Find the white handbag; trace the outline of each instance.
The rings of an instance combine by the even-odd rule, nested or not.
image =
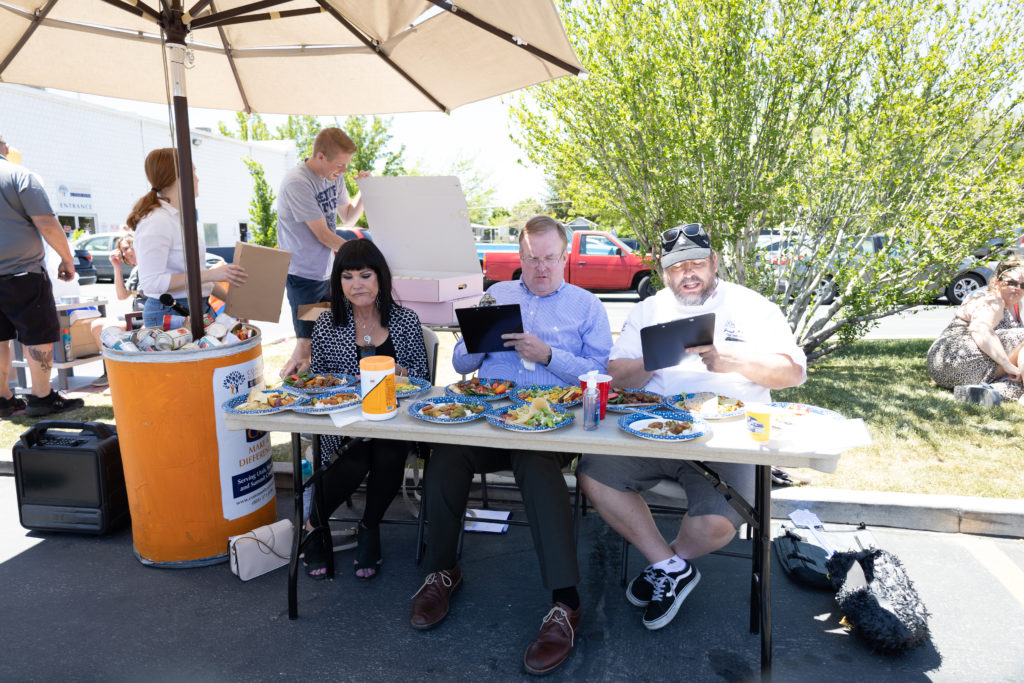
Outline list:
[[[271,524],[259,527],[245,534],[228,537],[229,562],[232,573],[238,576],[241,580],[246,581],[288,564],[290,560],[294,535],[294,526],[290,520],[284,519]]]

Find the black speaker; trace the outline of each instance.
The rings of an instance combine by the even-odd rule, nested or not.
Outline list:
[[[41,421],[22,434],[13,451],[17,498],[21,526],[31,530],[76,532],[100,535],[114,530],[130,519],[125,482],[115,426],[97,422]]]

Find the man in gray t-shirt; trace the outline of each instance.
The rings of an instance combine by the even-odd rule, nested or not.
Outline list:
[[[319,133],[315,141],[312,155],[301,164],[287,172],[278,193],[277,208],[278,216],[277,231],[279,247],[292,253],[286,285],[296,336],[296,347],[281,373],[284,376],[305,369],[309,362],[313,322],[298,320],[298,306],[330,300],[329,280],[333,254],[345,241],[334,231],[338,218],[347,226],[354,225],[363,212],[361,193],[351,200],[343,178],[356,147],[351,139],[339,128],[326,128]],[[357,178],[369,177],[369,172],[361,171]]]
[[[58,270],[59,279],[73,281],[75,272],[72,254],[62,227],[55,217],[40,179],[32,172],[7,160],[9,147],[0,135],[0,378],[0,418],[24,409],[27,415],[40,416],[83,406],[82,399],[68,399],[50,390],[50,375],[53,364],[53,343],[60,339],[60,330],[50,281],[45,268],[43,238],[55,250],[61,260]],[[11,370],[11,339],[17,339],[26,348],[26,359],[31,378],[31,394],[27,403],[11,391],[6,380]]]

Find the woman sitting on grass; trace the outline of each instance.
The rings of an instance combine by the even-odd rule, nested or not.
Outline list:
[[[1003,399],[1017,401],[1024,397],[1019,355],[1024,344],[1024,327],[1021,320],[1021,301],[1024,296],[1024,262],[1016,258],[1011,258],[997,265],[995,277],[987,289],[978,292],[963,302],[950,323],[930,348],[927,357],[927,367],[932,378],[939,386],[949,389],[962,385],[989,384]]]

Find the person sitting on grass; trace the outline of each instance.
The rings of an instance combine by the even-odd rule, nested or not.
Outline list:
[[[1021,319],[1021,301],[1024,296],[1024,262],[1015,257],[999,263],[989,286],[964,300],[950,323],[930,347],[927,356],[927,367],[929,374],[936,384],[945,389],[954,389],[959,386],[987,384],[1004,400],[1020,401],[1024,398],[1019,355],[1024,343],[1024,326]]]

